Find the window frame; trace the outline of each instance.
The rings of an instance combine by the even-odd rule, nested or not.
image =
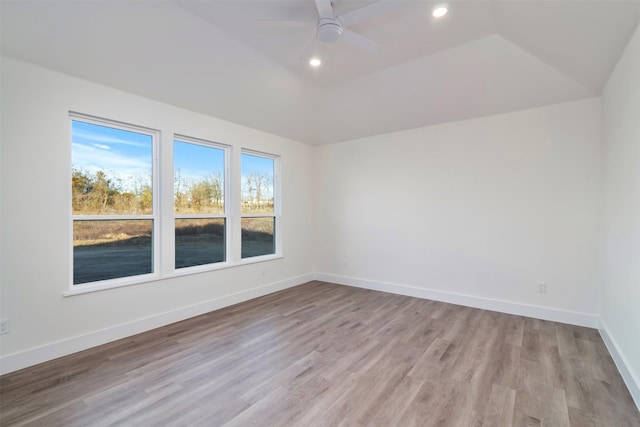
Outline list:
[[[67,183],[71,184],[73,173],[73,122],[75,121],[132,132],[150,136],[152,149],[151,155],[152,175],[151,179],[152,193],[152,214],[92,215],[77,215],[73,214],[72,197],[72,186],[68,184],[69,234],[69,290],[63,295],[70,295],[114,288],[153,281],[161,278],[161,242],[160,189],[159,145],[163,134],[159,130],[110,119],[103,118],[76,112],[70,110],[68,115],[69,137],[69,162]],[[83,283],[74,284],[74,225],[76,221],[96,221],[99,220],[107,221],[112,220],[152,220],[151,232],[152,272],[148,273]]]
[[[246,154],[273,160],[274,164],[273,169],[273,193],[274,205],[272,214],[246,214],[242,212],[242,196],[240,195],[238,206],[238,215],[240,223],[240,234],[238,237],[239,247],[240,264],[248,264],[271,260],[283,257],[281,241],[282,241],[281,218],[281,156],[251,149],[242,148],[240,155],[240,176],[242,176],[242,154]],[[243,258],[242,256],[242,218],[274,218],[274,253]],[[240,179],[240,186],[242,186],[242,179]],[[239,192],[242,193],[242,187]]]
[[[158,126],[154,128],[113,119],[69,110],[67,115],[68,135],[67,191],[68,245],[68,289],[62,292],[64,297],[165,280],[187,275],[236,267],[283,258],[282,249],[282,209],[281,173],[282,161],[280,155],[244,148],[238,144],[223,144],[207,138],[190,137],[184,133],[177,133],[169,126]],[[152,210],[150,214],[98,215],[74,215],[72,182],[73,172],[73,121],[113,128],[151,136],[151,164]],[[175,165],[174,156],[174,141],[197,144],[224,150],[224,214],[202,214],[202,217],[225,218],[225,261],[175,269],[175,219],[183,217],[191,217],[190,213],[176,215],[174,204],[175,191],[173,186]],[[152,272],[110,279],[74,284],[74,222],[91,220],[148,220],[152,221],[151,244]],[[242,157],[244,153],[273,160],[273,214],[242,214]],[[242,232],[241,223],[243,217],[265,217],[274,219],[274,252],[242,259]]]
[[[173,265],[172,270],[174,275],[182,275],[215,270],[228,267],[233,265],[232,244],[231,222],[233,207],[231,203],[231,184],[230,163],[232,156],[232,147],[228,145],[199,138],[190,137],[182,134],[174,134],[172,141],[172,153],[174,153],[175,146],[175,142],[185,143],[223,150],[224,156],[224,177],[223,195],[224,211],[222,214],[176,214],[175,209],[175,192],[172,190],[172,211],[173,215],[172,222],[173,225],[172,230],[174,236],[173,253]],[[176,268],[175,246],[175,239],[176,219],[206,219],[209,218],[220,218],[224,219],[225,255],[225,261],[212,263]],[[173,162],[172,175],[175,180],[175,157],[173,156]]]

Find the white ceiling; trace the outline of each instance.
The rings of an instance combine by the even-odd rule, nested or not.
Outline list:
[[[599,95],[611,71],[640,19],[640,0],[564,0],[450,1],[450,12],[438,21],[429,14],[435,2],[400,0],[398,9],[349,28],[380,44],[378,50],[371,54],[359,51],[347,43],[315,44],[324,66],[313,70],[300,57],[314,36],[314,26],[285,27],[260,19],[314,21],[317,14],[313,0],[117,1],[0,1],[1,54],[310,144],[324,144],[427,125],[540,106]],[[335,0],[334,7],[338,15],[368,4],[371,0]]]

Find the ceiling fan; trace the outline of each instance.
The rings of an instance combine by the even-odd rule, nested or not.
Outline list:
[[[364,21],[374,17],[392,11],[400,6],[400,0],[379,0],[354,10],[345,13],[341,15],[336,15],[333,8],[332,0],[314,0],[318,14],[317,22],[315,23],[316,29],[316,35],[300,57],[304,60],[311,53],[317,41],[325,43],[335,43],[342,40],[361,50],[369,53],[373,52],[378,48],[378,44],[371,40],[355,32],[347,27]],[[307,25],[314,25],[310,22],[282,21],[274,21],[282,24]]]

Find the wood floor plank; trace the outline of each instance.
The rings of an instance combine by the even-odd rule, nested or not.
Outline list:
[[[315,281],[160,328],[0,377],[0,425],[7,426],[340,426],[518,426],[640,426],[640,415],[597,330],[402,296]]]
[[[409,376],[405,376],[402,380],[392,391],[388,398],[375,409],[366,425],[371,426],[378,426],[382,427],[399,425],[399,421],[410,405],[423,385],[423,381],[417,380]]]
[[[510,316],[508,323],[508,329],[507,333],[505,337],[505,343],[511,345],[520,347],[522,345],[524,330],[525,319],[519,316]]]
[[[489,396],[487,405],[484,409],[483,426],[488,427],[494,426],[496,427],[501,426],[508,427],[513,425],[513,418],[515,398],[515,389],[504,387],[498,384],[493,384]]]

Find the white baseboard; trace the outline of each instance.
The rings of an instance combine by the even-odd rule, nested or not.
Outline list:
[[[143,332],[193,317],[248,300],[316,280],[427,299],[529,317],[589,327],[598,328],[603,339],[636,404],[640,410],[640,382],[637,376],[629,367],[627,360],[606,325],[598,316],[481,297],[382,282],[321,273],[304,275],[239,292],[115,326],[0,357],[0,375],[14,371]]]
[[[637,375],[630,367],[631,366],[624,354],[620,349],[617,342],[611,334],[604,321],[600,318],[600,324],[598,328],[601,336],[619,371],[637,407],[640,411],[640,382]]]
[[[307,274],[213,299],[111,327],[58,341],[0,357],[0,375],[4,374],[110,342],[173,323],[213,311],[225,307],[305,283],[314,279],[314,274]]]
[[[442,291],[397,284],[355,278],[322,273],[318,273],[314,276],[317,280],[380,291],[427,299],[488,310],[552,321],[595,328],[599,327],[599,317],[594,314],[582,313],[495,299]]]

